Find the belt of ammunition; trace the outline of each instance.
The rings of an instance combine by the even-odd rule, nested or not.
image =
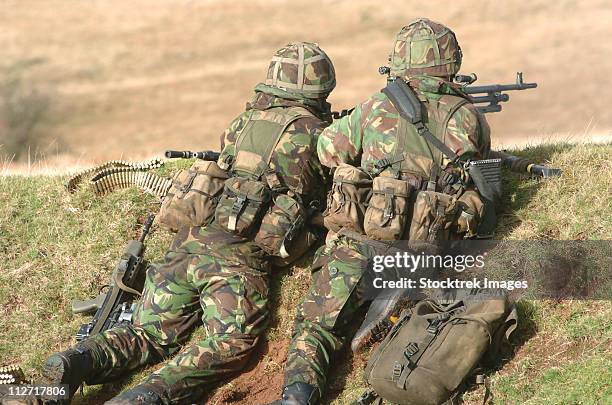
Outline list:
[[[147,161],[139,162],[131,162],[120,160],[113,160],[79,172],[73,175],[66,184],[66,188],[71,192],[75,192],[79,183],[81,183],[88,177],[90,177],[88,184],[96,195],[102,196],[118,189],[136,186],[148,193],[152,194],[161,199],[166,195],[171,185],[171,179],[161,177],[155,174],[146,171],[161,167],[164,162],[160,159],[156,158]]]

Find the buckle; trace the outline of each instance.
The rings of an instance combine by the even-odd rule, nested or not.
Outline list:
[[[434,319],[433,322],[432,320],[426,330],[430,333],[433,334],[437,333],[440,326],[443,322],[443,320],[441,319]]]
[[[404,351],[404,356],[408,359],[418,352],[419,350],[418,344],[416,342],[412,342],[407,345],[405,350]]]
[[[241,211],[245,204],[247,199],[246,196],[237,196],[237,197],[232,207],[232,212],[234,213],[238,213]]]
[[[395,215],[394,216],[393,203],[393,191],[391,190],[386,190],[385,193],[385,206],[383,214],[383,222],[380,226],[385,226]]]
[[[397,362],[395,362],[393,368],[392,377],[392,381],[394,381],[398,380],[401,375],[403,370],[403,366],[401,363]]]

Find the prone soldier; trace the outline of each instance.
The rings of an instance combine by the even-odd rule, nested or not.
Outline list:
[[[221,136],[222,150],[215,172],[226,172],[223,194],[207,202],[216,204],[215,219],[211,225],[203,227],[184,227],[178,233],[163,263],[151,265],[148,269],[142,297],[133,315],[133,324],[108,330],[81,341],[75,347],[49,357],[42,371],[47,384],[69,384],[71,397],[82,383],[99,384],[119,378],[136,369],[160,362],[175,354],[173,358],[139,384],[110,400],[108,404],[166,404],[191,403],[221,379],[242,370],[268,322],[268,290],[272,259],[279,256],[289,260],[303,250],[293,242],[314,240],[307,226],[309,213],[324,199],[321,186],[326,180],[326,171],[319,163],[316,152],[317,139],[323,128],[329,124],[330,106],[325,100],[335,86],[335,73],[331,60],[317,44],[299,42],[290,44],[277,51],[270,62],[266,82],[256,85],[254,98]],[[197,325],[204,328],[206,337],[182,348]]]
[[[341,348],[346,338],[346,326],[366,303],[360,288],[368,261],[376,252],[368,240],[435,240],[475,236],[484,217],[485,205],[465,168],[468,160],[487,159],[490,149],[489,125],[459,85],[452,82],[462,62],[462,53],[454,33],[443,25],[427,19],[418,19],[404,27],[397,35],[390,57],[390,80],[418,98],[416,111],[421,118],[407,117],[388,86],[355,107],[349,115],[336,121],[324,130],[318,142],[318,155],[322,164],[334,170],[333,185],[328,200],[325,223],[330,230],[326,246],[322,247],[313,266],[313,280],[309,291],[297,311],[293,335],[286,364],[282,397],[274,405],[312,405],[320,403],[327,377],[330,360]]]

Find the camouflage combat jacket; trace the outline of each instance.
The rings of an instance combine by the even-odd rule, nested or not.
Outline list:
[[[227,154],[235,154],[235,145],[240,132],[254,113],[260,120],[290,111],[299,111],[303,116],[294,121],[287,127],[273,151],[269,167],[275,172],[279,180],[293,193],[299,196],[305,207],[316,200],[321,204],[325,204],[325,187],[328,170],[320,164],[316,152],[317,141],[323,129],[329,124],[330,110],[329,104],[321,100],[306,99],[270,86],[259,84],[255,89],[256,93],[251,101],[247,103],[246,111],[233,120],[221,137],[221,150],[220,163]],[[206,254],[261,270],[268,269],[265,253],[252,241],[226,232],[213,222],[210,226],[190,229],[188,235],[178,236],[176,240],[189,242],[180,244],[179,249],[191,253]]]
[[[383,159],[392,157],[395,152],[398,139],[398,131],[403,130],[407,132],[403,147],[403,161],[401,165],[402,172],[425,179],[429,178],[435,154],[439,155],[443,168],[449,162],[432,146],[419,135],[414,127],[400,117],[397,111],[385,94],[378,92],[362,103],[356,106],[350,115],[336,121],[323,131],[318,143],[318,155],[322,164],[329,167],[334,167],[344,163],[363,168],[373,175],[395,176],[390,166],[379,172],[375,168],[377,163]],[[409,84],[416,92],[423,105],[423,121],[433,134],[441,140],[463,159],[482,159],[488,156],[490,149],[490,132],[489,127],[483,115],[479,113],[459,86],[436,77],[426,76],[416,76],[409,79]]]

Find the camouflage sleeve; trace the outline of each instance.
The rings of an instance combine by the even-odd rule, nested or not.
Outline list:
[[[468,159],[483,159],[488,157],[491,143],[489,126],[484,116],[478,112],[473,104],[465,104],[456,111],[450,119],[446,128],[445,143],[456,153],[463,158]]]
[[[223,132],[220,138],[220,145],[222,150],[227,146],[235,144],[237,136],[239,131],[244,126],[247,117],[246,113],[242,113],[230,123],[229,127]]]
[[[345,163],[358,166],[361,154],[363,130],[362,125],[362,105],[358,105],[349,115],[335,121],[328,127],[323,132],[319,138],[317,146],[317,152],[320,162],[325,166],[330,167],[336,167],[341,163]]]
[[[292,192],[299,195],[306,204],[314,200],[318,200],[323,203],[325,202],[325,193],[328,180],[328,169],[322,166],[317,156],[316,150],[317,142],[325,124],[318,119],[313,117],[298,119],[287,128],[276,149],[271,161],[281,175],[283,181]]]

